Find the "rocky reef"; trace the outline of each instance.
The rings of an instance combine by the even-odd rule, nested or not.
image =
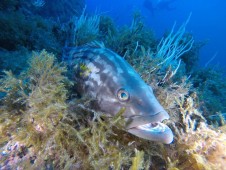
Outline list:
[[[0,169],[113,169],[129,169],[133,170],[142,169],[167,169],[172,170],[183,169],[196,170],[223,169],[226,165],[226,134],[224,117],[220,115],[217,121],[212,120],[209,116],[225,112],[225,95],[221,95],[226,92],[225,79],[218,70],[204,69],[197,69],[194,61],[198,58],[198,51],[203,43],[194,41],[192,35],[185,30],[190,18],[176,30],[177,25],[160,40],[154,37],[153,33],[142,21],[142,17],[136,13],[130,26],[117,28],[111,18],[95,14],[90,16],[83,11],[76,17],[62,24],[57,23],[55,18],[51,19],[40,15],[36,11],[31,15],[24,12],[20,6],[24,5],[23,9],[27,9],[28,1],[25,5],[19,1],[4,1],[0,7],[7,6],[7,13],[1,10],[0,17],[0,22],[8,27],[0,27],[0,41],[5,43],[1,43],[0,62],[1,77],[0,84]],[[124,57],[136,70],[147,83],[151,85],[157,98],[170,115],[170,119],[164,121],[173,131],[175,136],[172,144],[167,145],[142,139],[128,133],[123,130],[125,123],[123,116],[123,108],[118,114],[112,118],[107,117],[88,108],[90,100],[85,97],[78,97],[73,90],[74,82],[69,79],[66,64],[61,62],[62,50],[66,42],[75,46],[85,44],[94,40],[101,41],[108,47]],[[37,9],[48,4],[37,3]],[[168,49],[179,51],[179,53],[170,53]],[[20,29],[15,28],[15,24],[22,25]],[[15,20],[16,14],[20,14],[19,20]],[[171,48],[173,43],[175,49]]]

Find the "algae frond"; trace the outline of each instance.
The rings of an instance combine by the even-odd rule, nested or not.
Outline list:
[[[17,28],[14,24],[21,25],[21,30],[16,30],[18,37],[11,37],[10,29],[4,32],[9,43],[2,43],[7,50],[18,50],[5,53],[0,58],[0,67],[12,71],[4,71],[4,75],[0,80],[0,170],[5,168],[12,169],[93,169],[168,169],[172,170],[183,169],[223,169],[225,165],[225,151],[226,145],[225,126],[218,127],[219,131],[206,124],[206,118],[210,112],[213,116],[216,112],[223,112],[225,99],[221,96],[225,94],[225,84],[218,74],[212,70],[194,71],[193,60],[197,55],[200,46],[194,46],[193,41],[191,34],[185,33],[185,26],[180,29],[182,34],[172,32],[167,35],[169,41],[178,34],[180,39],[174,40],[184,47],[188,42],[189,50],[181,56],[181,62],[171,60],[163,67],[164,60],[168,58],[163,56],[157,57],[160,53],[168,52],[167,48],[160,48],[161,41],[156,40],[151,30],[146,28],[142,21],[142,17],[136,13],[130,26],[126,26],[122,28],[116,28],[110,18],[97,15],[88,17],[83,11],[82,16],[72,21],[74,30],[72,39],[74,45],[81,45],[93,40],[102,40],[110,48],[124,57],[137,71],[146,82],[153,87],[155,95],[170,115],[170,119],[164,122],[173,129],[175,136],[174,142],[170,145],[165,145],[141,139],[129,134],[122,129],[125,123],[122,110],[115,117],[110,118],[89,109],[88,106],[90,99],[74,97],[73,84],[66,76],[67,68],[62,64],[58,63],[54,55],[45,51],[35,52],[31,56],[27,50],[39,50],[43,47],[59,54],[59,44],[55,41],[61,36],[57,27],[46,27],[46,21],[38,18],[29,24],[26,17],[16,11],[7,16],[15,19],[15,13],[19,15],[18,22],[12,23],[0,13],[1,22],[8,23],[7,28]],[[27,42],[26,31],[37,37]],[[9,1],[10,9],[14,9],[15,5],[14,1]],[[51,33],[42,35],[38,34],[44,29]],[[26,69],[24,62],[30,58]],[[187,76],[193,71],[197,76]],[[7,2],[0,5],[1,10]],[[68,35],[67,29],[61,31]],[[20,47],[26,47],[23,52]],[[12,63],[11,60],[20,61]],[[90,26],[95,29],[90,30]],[[40,36],[42,41],[38,41]],[[47,38],[51,42],[46,42]],[[193,45],[191,49],[189,45]]]

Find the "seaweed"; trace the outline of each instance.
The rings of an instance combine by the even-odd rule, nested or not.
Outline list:
[[[217,113],[220,112],[224,113],[226,110],[225,105],[226,107],[226,87],[225,83],[226,81],[222,71],[220,70],[209,68],[202,68],[204,69],[197,70],[193,78],[192,79],[194,86],[197,90],[199,97],[200,102],[200,106],[203,111],[204,116],[208,119],[208,117]]]
[[[27,62],[27,61],[30,57],[29,52],[26,48],[20,48],[20,50],[13,51],[1,50],[0,51],[0,75],[3,75],[3,71],[6,70],[11,70],[15,75],[19,75],[22,71],[26,69],[28,65]]]
[[[101,40],[109,47],[124,57],[138,72],[147,83],[153,87],[155,95],[170,115],[170,120],[163,121],[173,129],[175,136],[174,143],[166,145],[141,139],[128,133],[124,130],[125,122],[123,115],[123,109],[115,116],[111,118],[89,109],[89,104],[93,101],[85,96],[78,98],[73,90],[73,83],[67,78],[67,68],[56,60],[60,50],[55,47],[62,47],[63,42],[66,38],[61,38],[60,43],[55,44],[55,40],[60,38],[62,31],[65,36],[71,36],[69,32],[73,27],[62,28],[57,25],[48,26],[45,20],[34,17],[35,21],[31,22],[21,13],[16,12],[8,14],[14,19],[18,13],[18,23],[22,27],[18,34],[18,38],[14,37],[16,44],[12,43],[13,37],[9,38],[10,33],[15,33],[14,23],[9,23],[7,30],[2,30],[2,35],[6,35],[12,44],[2,47],[10,51],[2,51],[0,59],[2,64],[1,69],[12,71],[3,71],[4,76],[0,80],[0,163],[0,169],[8,168],[35,169],[157,169],[168,169],[172,170],[183,169],[223,169],[225,165],[225,125],[222,120],[222,127],[208,126],[206,119],[209,115],[213,115],[217,112],[224,112],[224,100],[222,96],[225,90],[224,81],[220,74],[212,70],[196,71],[193,60],[197,57],[198,50],[200,46],[196,44],[186,50],[187,52],[180,56],[181,61],[174,58],[164,62],[167,57],[157,55],[167,52],[167,48],[162,48],[161,43],[179,34],[179,39],[171,41],[180,47],[184,47],[189,42],[193,42],[190,34],[185,33],[186,22],[179,30],[183,30],[182,35],[177,32],[170,32],[160,41],[156,40],[152,31],[146,28],[140,15],[136,13],[130,27],[117,28],[110,18],[97,15],[89,16],[83,12],[82,16],[69,22],[78,28],[72,37],[74,45],[81,45],[93,40]],[[26,45],[27,37],[25,33],[30,33],[32,27],[39,33],[46,30],[49,35],[43,34],[51,39],[51,43],[44,43],[36,40]],[[80,29],[91,25],[96,31],[94,36],[92,31],[90,35],[86,34],[89,29]],[[44,48],[55,53],[55,55],[44,50],[30,54],[30,50],[38,50]],[[186,74],[191,72],[197,75],[190,78]],[[2,14],[2,23],[12,22],[6,20]],[[83,26],[79,27],[79,19],[83,20]],[[213,106],[209,105],[214,101],[218,101]],[[13,5],[9,9],[14,9]]]
[[[58,52],[59,53],[60,42],[58,42],[55,36],[52,31],[53,30],[54,22],[42,18],[38,16],[32,16],[28,17],[19,11],[16,11],[7,13],[3,12],[0,12],[0,23],[2,26],[0,29],[0,42],[1,46],[0,47],[7,50],[12,51],[20,49],[22,47],[24,47],[30,50],[41,50],[45,48],[45,49],[50,50],[54,52]]]
[[[0,10],[11,11],[16,10],[18,7],[20,3],[20,0],[2,0],[0,4]]]
[[[129,26],[125,26],[121,28],[115,29],[109,21],[108,28],[110,31],[105,32],[104,37],[105,37],[103,41],[106,45],[106,47],[110,48],[122,56],[126,57],[131,55],[135,58],[135,53],[138,48],[142,46],[146,48],[150,47],[151,48],[156,48],[156,41],[153,34],[152,30],[148,29],[145,25],[142,19],[142,16],[138,13],[134,13],[133,19],[131,25]]]
[[[202,41],[198,42],[194,42],[193,46],[192,47],[188,52],[181,56],[182,61],[185,63],[186,73],[187,74],[192,74],[194,72],[195,74],[196,70],[197,66],[198,66],[199,54],[200,49],[207,44],[207,41]],[[187,36],[193,36],[188,34]]]
[[[72,38],[75,46],[83,45],[89,42],[96,40],[99,36],[99,32],[100,16],[96,14],[92,16],[89,16],[86,14],[85,13],[86,8],[84,8],[83,13],[79,16],[81,17],[75,17],[73,20],[73,36]]]
[[[62,74],[65,70],[65,68],[54,64],[55,58],[50,54],[44,51],[39,54],[35,52],[29,64],[30,68],[24,72],[17,78],[10,72],[5,72],[6,74],[5,78],[1,79],[1,89],[6,95],[1,99],[3,112],[1,113],[2,121],[1,135],[5,142],[7,139],[9,142],[18,143],[22,145],[15,150],[16,153],[22,147],[29,148],[32,146],[33,153],[45,149],[45,143],[59,122],[63,117],[63,113],[66,108],[65,100],[66,98],[66,90],[64,87],[63,82],[66,78]]]

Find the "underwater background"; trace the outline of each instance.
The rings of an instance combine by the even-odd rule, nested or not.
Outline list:
[[[207,169],[224,170],[226,166],[226,81],[225,77],[226,31],[225,13],[226,2],[222,0],[213,1],[209,0],[143,0],[139,1],[81,0],[0,0],[0,7],[0,166],[0,170],[9,169],[113,169],[139,169],[200,170]],[[172,144],[164,144],[139,138],[125,131],[124,128],[126,123],[123,116],[124,110],[110,118],[100,112],[90,109],[91,100],[85,96],[81,96],[75,90],[76,83],[73,78],[73,73],[65,59],[72,57],[64,51],[69,47],[84,46],[92,41],[103,45],[120,55],[137,71],[145,82],[152,87],[155,95],[159,102],[169,114],[170,119],[163,122],[173,130],[174,138]],[[81,68],[85,73],[87,68]]]
[[[226,4],[225,0],[218,0],[214,1],[210,0],[166,0],[142,0],[138,1],[134,0],[126,0],[122,2],[117,0],[112,1],[108,0],[98,0],[94,1],[90,0],[87,0],[87,10],[91,12],[100,11],[100,13],[105,13],[113,18],[118,25],[122,25],[130,23],[133,12],[138,11],[140,12],[143,18],[145,23],[152,29],[156,36],[160,38],[165,32],[171,28],[174,22],[181,23],[188,17],[189,13],[192,13],[192,18],[187,26],[187,30],[192,33],[196,41],[206,41],[206,45],[200,50],[199,64],[203,66],[217,53],[217,55],[211,64],[217,64],[224,67],[225,59],[225,52],[226,46],[224,42],[226,38],[226,32],[225,34],[226,26],[225,20],[226,14],[225,10]]]

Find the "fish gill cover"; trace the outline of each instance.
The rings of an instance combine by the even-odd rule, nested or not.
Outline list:
[[[110,17],[98,14],[90,15],[86,13],[83,1],[56,1],[54,6],[47,4],[51,1],[2,1],[0,5],[0,43],[0,68],[1,72],[0,87],[0,153],[0,169],[130,169],[134,170],[139,169],[223,169],[225,165],[226,132],[225,127],[225,96],[226,91],[225,80],[219,70],[208,68],[197,68],[195,62],[198,57],[198,52],[205,42],[195,42],[191,33],[186,32],[186,27],[192,18],[188,17],[180,27],[176,23],[171,30],[160,40],[156,39],[150,28],[146,27],[139,12],[134,14],[131,25],[122,27],[116,26]],[[125,106],[131,91],[127,91],[139,84],[140,78],[123,81],[131,88],[120,89],[120,94],[107,99],[114,102],[118,97],[123,101],[114,106],[117,111],[111,116],[104,113],[94,101],[99,98],[93,98],[92,92],[96,94],[99,86],[93,89],[78,90],[79,85],[82,86],[79,77],[88,78],[93,71],[94,65],[83,62],[74,62],[75,57],[81,57],[84,53],[88,53],[87,58],[100,56],[104,54],[107,58],[98,62],[112,66],[108,61],[115,58],[108,53],[121,57],[114,65],[127,66],[126,61],[132,66],[127,68],[136,70],[144,81],[145,87],[151,86],[154,94],[159,102],[170,116],[168,120],[162,122],[172,129],[174,136],[174,141],[170,144],[164,144],[143,139],[124,131],[129,122],[124,118],[128,111],[127,107],[119,107],[121,103]],[[47,9],[51,11],[64,11],[61,20],[57,20],[56,13],[45,13],[39,12]],[[84,51],[88,43],[98,41],[98,43],[91,43],[95,50]],[[102,49],[103,43],[108,50],[102,54],[95,51]],[[109,78],[115,81],[124,77],[118,74]],[[155,124],[141,127],[144,129],[153,127]],[[105,89],[111,89],[113,84],[109,83]],[[131,94],[137,96],[141,95],[140,91]],[[142,103],[143,97],[134,103]],[[116,67],[118,72],[125,67]],[[110,114],[112,105],[107,105]],[[74,8],[69,12],[66,7]],[[115,67],[106,67],[114,71]],[[150,88],[143,93],[150,93]],[[79,68],[73,66],[79,64]],[[88,84],[93,82],[84,81]],[[99,68],[104,67],[98,64]]]

